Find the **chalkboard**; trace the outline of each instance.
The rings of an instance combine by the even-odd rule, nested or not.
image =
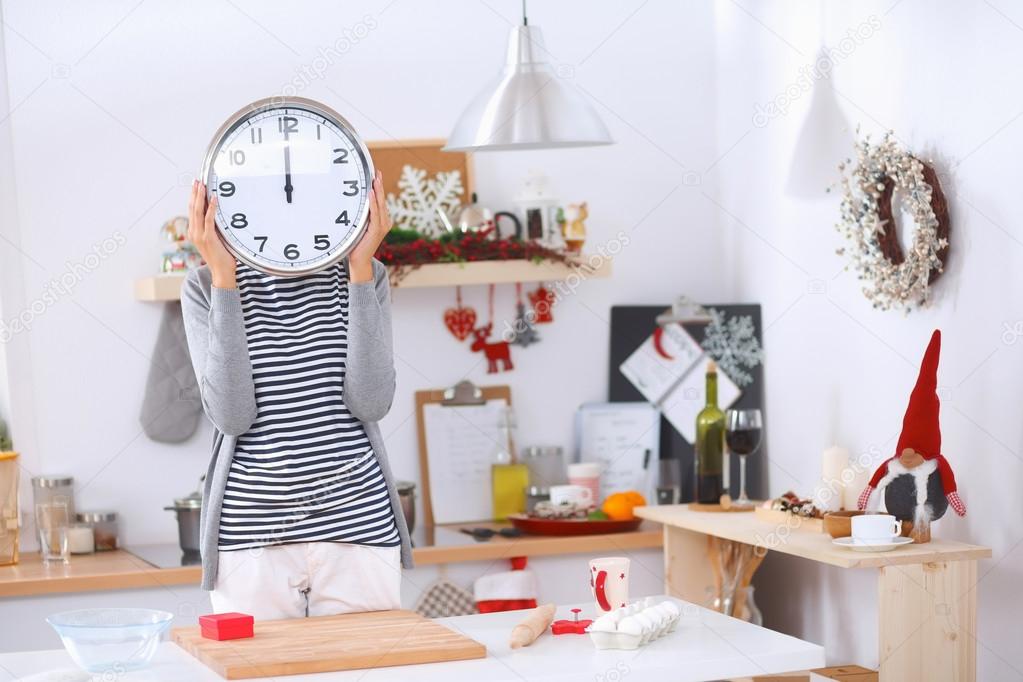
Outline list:
[[[669,304],[654,306],[612,306],[611,312],[610,364],[608,401],[641,401],[646,399],[619,370],[620,365],[647,339],[656,327],[656,317],[670,308]],[[733,406],[737,408],[761,408],[764,420],[764,440],[759,450],[747,458],[747,492],[752,499],[764,499],[768,490],[766,431],[770,428],[770,421],[763,402],[764,390],[763,363],[749,370],[753,379],[749,385],[742,387],[742,395]],[[660,455],[661,459],[676,458],[679,462],[681,477],[681,494],[683,502],[692,501],[694,489],[694,458],[693,447],[662,416],[660,430]],[[706,309],[712,308],[722,311],[728,316],[747,315],[752,318],[757,339],[763,348],[761,312],[760,304],[703,304]],[[730,493],[734,499],[739,494],[739,468],[738,457],[733,455],[730,464],[731,472]],[[697,323],[682,325],[700,343],[704,341],[706,325]]]

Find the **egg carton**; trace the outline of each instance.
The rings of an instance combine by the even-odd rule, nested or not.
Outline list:
[[[682,613],[681,608],[673,601],[654,602],[650,597],[607,613],[599,617],[590,624],[587,631],[597,649],[619,649],[634,650],[677,629]]]

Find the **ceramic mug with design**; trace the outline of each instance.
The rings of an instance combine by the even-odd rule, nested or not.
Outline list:
[[[561,485],[551,486],[549,490],[550,498],[550,502],[555,505],[570,504],[579,507],[589,507],[594,505],[594,499],[592,493],[588,488],[578,485]]]
[[[599,614],[606,613],[615,609],[624,607],[628,602],[628,587],[630,559],[625,557],[607,557],[594,559],[589,562],[591,587]]]

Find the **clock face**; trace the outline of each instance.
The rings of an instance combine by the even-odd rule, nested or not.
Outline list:
[[[349,253],[364,233],[369,213],[369,193],[374,172],[372,162],[364,144],[344,118],[324,105],[301,98],[274,98],[249,105],[224,124],[210,146],[202,172],[210,196],[219,196],[216,224],[229,249],[240,260],[266,273],[288,276],[310,273],[335,263]]]

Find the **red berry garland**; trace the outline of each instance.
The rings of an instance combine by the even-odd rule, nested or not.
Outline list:
[[[569,255],[533,242],[510,238],[493,238],[494,229],[488,228],[477,232],[444,234],[438,237],[430,237],[411,230],[393,230],[386,241],[379,247],[376,256],[384,265],[392,266],[392,280],[397,283],[410,271],[423,264],[504,260],[521,260],[569,262]]]

